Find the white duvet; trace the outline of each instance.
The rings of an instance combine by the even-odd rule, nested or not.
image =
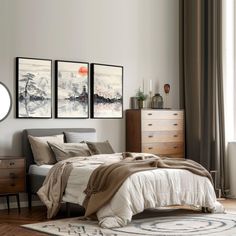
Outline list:
[[[109,203],[102,207],[97,213],[100,226],[108,228],[124,226],[131,221],[133,215],[139,213],[148,208],[155,208],[174,205],[189,205],[201,207],[206,207],[212,212],[223,212],[224,208],[216,199],[215,193],[212,184],[208,178],[196,175],[186,170],[178,169],[154,169],[156,170],[139,172],[132,175],[125,181]],[[121,154],[116,154],[112,155],[96,155],[89,158],[89,160],[82,161],[80,166],[76,166],[72,171],[68,181],[63,200],[67,202],[82,204],[85,196],[83,192],[87,185],[90,176],[93,170],[102,163],[109,161],[110,162],[115,162],[121,160]]]

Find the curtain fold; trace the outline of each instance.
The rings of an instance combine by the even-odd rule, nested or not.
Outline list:
[[[225,140],[224,117],[223,79],[222,66],[222,0],[180,0],[180,93],[180,104],[185,110],[186,136],[186,157],[194,160],[200,163],[210,171],[217,170],[218,183],[218,187],[225,191]]]

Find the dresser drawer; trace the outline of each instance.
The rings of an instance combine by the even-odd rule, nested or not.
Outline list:
[[[11,179],[24,178],[25,174],[25,171],[23,167],[22,168],[14,169],[10,168],[12,169],[1,169],[0,172],[0,179],[9,179],[7,178]]]
[[[142,123],[142,131],[172,131],[183,130],[183,120],[143,120]]]
[[[182,154],[183,156],[184,150],[184,146],[183,142],[169,142],[163,143],[159,142],[161,143],[156,143],[142,144],[142,152],[149,153],[151,153],[159,155],[164,155],[168,156],[170,153],[170,155],[175,154]]]
[[[142,143],[147,143],[164,142],[182,142],[183,140],[183,131],[181,130],[179,131],[146,131],[142,132]]]
[[[24,168],[24,159],[8,159],[10,160],[5,159],[4,160],[0,160],[0,169],[5,168]]]
[[[3,193],[15,193],[24,192],[25,190],[25,179],[23,178],[13,179],[7,178],[9,179],[0,179],[0,191],[1,195]]]
[[[142,119],[144,120],[149,119],[147,120],[156,119],[166,119],[170,120],[183,119],[183,111],[179,111],[165,110],[142,110]]]

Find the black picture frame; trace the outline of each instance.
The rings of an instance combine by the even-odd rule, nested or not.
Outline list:
[[[68,119],[85,119],[89,118],[89,63],[85,62],[73,61],[55,60],[55,118]]]
[[[52,60],[50,59],[33,58],[23,57],[16,57],[16,118],[31,119],[48,119],[52,118]]]
[[[91,89],[90,93],[91,97],[91,107],[90,114],[91,118],[98,119],[123,119],[123,66],[94,63],[92,63],[90,67],[91,79]]]

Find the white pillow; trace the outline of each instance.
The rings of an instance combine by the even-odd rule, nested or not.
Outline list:
[[[87,141],[94,142],[97,140],[96,132],[90,132],[92,133],[88,132],[64,132],[67,144],[68,143],[79,143],[83,141]]]

